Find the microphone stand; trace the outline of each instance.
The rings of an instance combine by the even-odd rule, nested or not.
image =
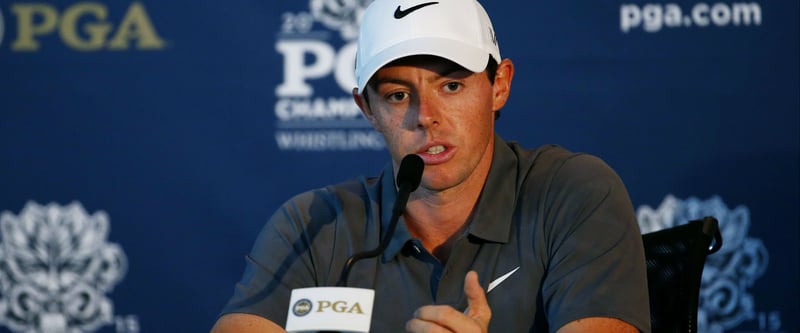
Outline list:
[[[398,196],[393,206],[390,221],[386,231],[378,246],[372,250],[355,253],[348,258],[336,286],[342,287],[346,286],[349,273],[353,265],[358,261],[362,259],[374,257],[382,253],[388,245],[392,237],[400,216],[404,212],[410,193],[414,191],[419,185],[424,167],[424,161],[417,154],[411,154],[404,157],[400,165],[397,178],[398,190]]]

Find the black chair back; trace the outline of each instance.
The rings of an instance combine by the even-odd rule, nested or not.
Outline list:
[[[722,239],[717,220],[711,217],[691,221],[686,224],[642,235],[646,259],[651,318],[651,328],[653,333],[667,332],[672,333],[693,333],[697,331],[697,315],[702,272],[707,256],[719,250],[722,245]]]

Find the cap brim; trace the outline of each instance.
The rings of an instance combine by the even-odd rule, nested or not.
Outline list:
[[[429,55],[441,57],[451,61],[473,72],[480,72],[484,71],[488,62],[490,54],[486,53],[484,49],[453,40],[441,38],[419,38],[405,41],[388,48],[372,56],[370,62],[364,65],[362,73],[358,76],[357,86],[359,93],[363,93],[367,83],[378,70],[391,62],[405,57],[419,55]]]

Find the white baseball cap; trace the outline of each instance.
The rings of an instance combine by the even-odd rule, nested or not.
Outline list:
[[[358,42],[355,73],[359,94],[363,92],[368,81],[380,68],[393,61],[404,57],[416,55],[432,55],[447,59],[473,72],[482,72],[486,67],[490,55],[499,63],[501,59],[493,27],[486,11],[476,0],[374,0],[363,13]]]

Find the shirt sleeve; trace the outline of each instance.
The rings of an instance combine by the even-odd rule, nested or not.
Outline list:
[[[246,313],[262,316],[283,327],[286,321],[292,289],[317,285],[317,268],[315,264],[315,257],[311,244],[317,237],[323,237],[321,231],[335,221],[335,209],[325,197],[329,197],[323,189],[299,195],[286,202],[269,220],[262,229],[256,239],[251,251],[246,257],[246,266],[241,280],[236,284],[233,295],[221,313]]]
[[[589,317],[611,317],[623,320],[635,326],[642,332],[650,332],[649,309],[645,261],[641,235],[627,190],[618,175],[603,161],[591,155],[579,154],[568,158],[557,168],[548,188],[544,206],[546,210],[544,227],[548,253],[547,274],[542,286],[543,301],[551,332],[574,320]]]

